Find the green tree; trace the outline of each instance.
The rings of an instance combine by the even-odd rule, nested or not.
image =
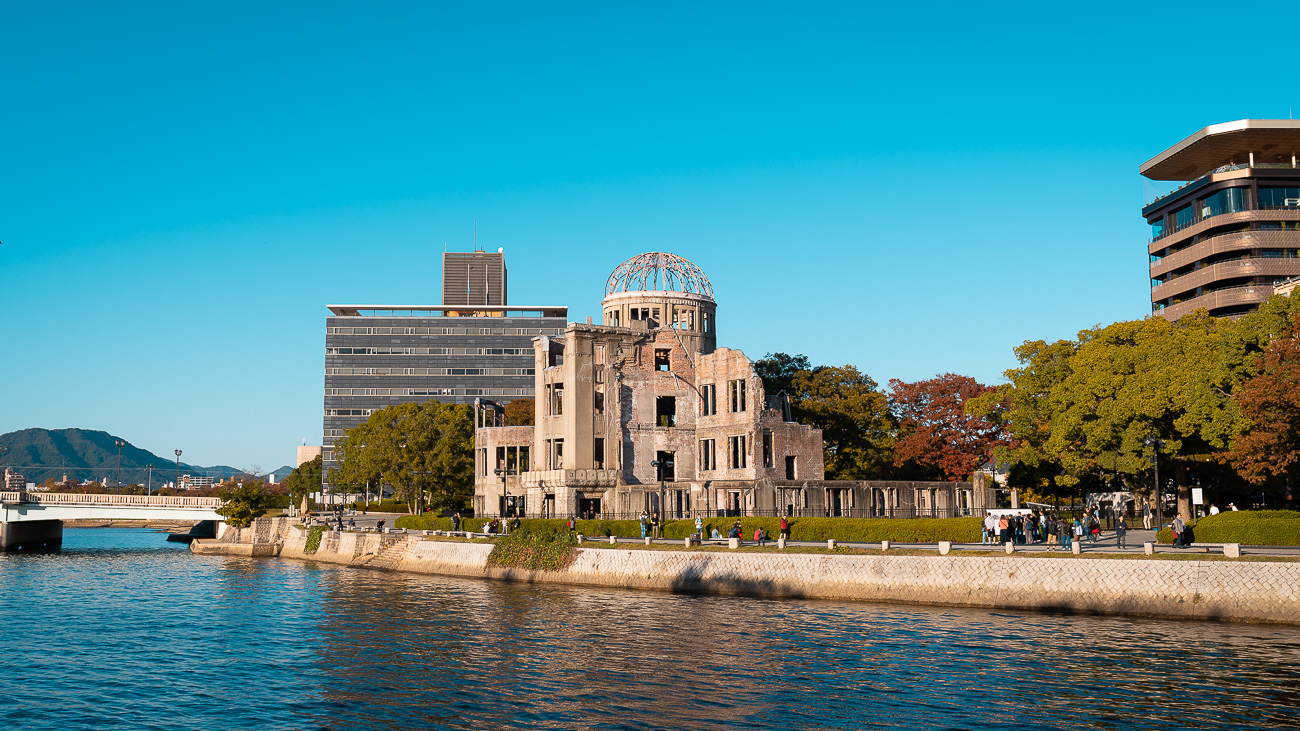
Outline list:
[[[395,405],[374,412],[362,425],[350,430],[334,447],[340,466],[330,469],[329,480],[331,484],[356,488],[368,482],[391,485],[398,500],[404,501],[413,512],[422,501],[433,509],[462,508],[472,494],[473,472],[473,440],[472,407],[430,401]]]
[[[852,365],[840,367],[821,367],[811,370],[799,370],[793,376],[791,384],[797,397],[793,404],[796,420],[820,429],[823,433],[826,477],[830,479],[876,479],[886,473],[892,460],[894,425],[891,421],[888,400],[875,381]]]
[[[794,381],[797,374],[813,370],[808,357],[803,355],[789,355],[785,353],[768,353],[765,357],[753,363],[755,372],[762,380],[766,395],[772,396],[785,391],[792,401],[796,400]]]
[[[322,487],[323,467],[323,459],[320,454],[311,460],[300,465],[291,472],[284,482],[294,505],[300,504],[303,498],[312,493],[319,493]]]
[[[1062,469],[1053,479],[1061,487],[1073,487],[1085,479],[1105,481],[1116,476],[1137,488],[1136,476],[1147,474],[1153,449],[1145,443],[1152,438],[1162,439],[1161,456],[1173,468],[1180,513],[1190,518],[1189,466],[1212,461],[1246,425],[1230,395],[1232,374],[1223,357],[1223,334],[1230,325],[1199,312],[1172,323],[1159,316],[1081,331],[1076,341],[1026,343],[1015,351],[1023,367],[1006,372],[1009,383],[994,394],[973,400],[971,407],[974,413],[989,413],[1000,398],[1006,406],[1002,417],[1016,443],[1002,454],[1032,467],[1057,461]]]
[[[264,483],[260,481],[253,481],[238,484],[222,489],[219,495],[225,502],[216,512],[225,518],[229,525],[239,528],[248,527],[256,518],[261,517],[267,510],[267,497],[264,490]]]

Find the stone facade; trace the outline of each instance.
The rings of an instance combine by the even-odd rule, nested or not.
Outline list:
[[[800,515],[905,517],[974,514],[994,505],[994,493],[981,483],[877,483],[824,481],[822,431],[793,421],[785,394],[767,395],[751,361],[741,351],[716,346],[717,308],[708,279],[688,262],[670,254],[656,253],[639,256],[615,269],[602,304],[603,324],[569,324],[560,337],[534,337],[535,427],[502,427],[497,406],[479,402],[474,512],[482,517],[514,512],[525,516],[633,518],[643,511],[670,519],[718,515]],[[510,465],[510,450],[521,453],[526,444],[531,458],[525,469]]]

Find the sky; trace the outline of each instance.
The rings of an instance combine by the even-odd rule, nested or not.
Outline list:
[[[716,288],[719,343],[758,358],[769,352],[805,353],[814,364],[854,364],[882,385],[955,371],[997,384],[1024,340],[1071,338],[1082,328],[1150,315],[1141,163],[1206,125],[1244,118],[1286,118],[1299,100],[1287,43],[1252,43],[1249,57],[1220,56],[1222,4],[651,3],[50,3],[10,4],[0,34],[0,431],[32,427],[103,429],[163,456],[181,447],[186,462],[272,469],[292,461],[296,444],[321,441],[327,303],[437,304],[442,251],[480,247],[506,250],[511,303],[568,305],[573,322],[598,315],[605,279],[620,262],[644,251],[671,251],[699,264]],[[1269,11],[1281,28],[1294,10]]]

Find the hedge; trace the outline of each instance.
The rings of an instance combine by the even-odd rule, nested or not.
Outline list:
[[[1192,528],[1192,541],[1203,543],[1237,543],[1245,545],[1300,546],[1300,512],[1275,510],[1262,511],[1230,511],[1200,519]],[[1173,543],[1172,531],[1166,527],[1160,531],[1158,539],[1162,543]]]
[[[878,542],[885,540],[900,543],[934,543],[942,540],[973,543],[980,540],[981,519],[977,517],[935,519],[931,518],[913,519],[811,518],[795,517],[789,519],[792,540],[821,542],[832,538],[842,542]],[[576,532],[586,536],[636,538],[640,536],[639,520],[578,520]],[[418,530],[452,530],[451,519],[426,514],[402,516],[396,520],[394,527]],[[772,540],[778,537],[780,518],[745,518],[741,519],[743,537],[751,539],[756,529],[762,528]],[[521,532],[553,534],[566,531],[564,520],[526,519],[521,521]],[[692,520],[667,520],[662,527],[662,537],[681,540],[696,531]],[[715,526],[721,535],[727,536],[736,518],[707,518],[703,520],[706,537]],[[461,529],[479,532],[490,519],[480,518],[466,518],[461,521]]]

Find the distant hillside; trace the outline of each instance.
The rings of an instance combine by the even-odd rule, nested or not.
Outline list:
[[[0,459],[0,467],[11,467],[23,474],[28,482],[40,483],[49,478],[59,481],[65,476],[82,481],[116,480],[118,452],[115,442],[116,436],[103,431],[72,429],[53,430],[33,428],[0,435],[0,445],[9,449]],[[128,441],[121,451],[121,482],[145,484],[148,477],[148,466],[153,465],[153,482],[155,486],[175,479],[176,462],[131,445]],[[203,475],[219,478],[243,474],[242,470],[224,466],[207,468],[180,462],[181,474]]]

